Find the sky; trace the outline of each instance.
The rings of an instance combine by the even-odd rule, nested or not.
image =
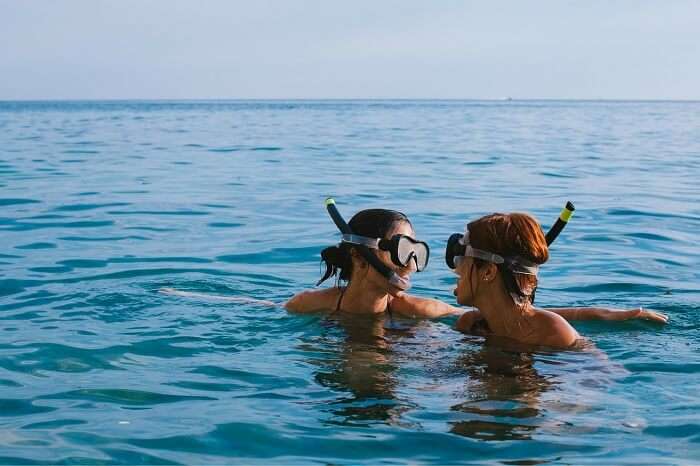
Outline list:
[[[0,0],[0,100],[85,99],[317,99],[329,98],[560,99],[639,99],[700,100],[700,0],[544,0],[540,1],[356,0],[213,0],[201,1],[153,0]]]

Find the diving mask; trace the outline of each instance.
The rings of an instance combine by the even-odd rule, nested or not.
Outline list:
[[[342,238],[342,242],[351,244],[362,245],[372,249],[377,249],[390,252],[392,262],[396,265],[402,267],[407,267],[412,258],[415,262],[418,273],[426,268],[429,258],[429,248],[426,242],[416,240],[408,236],[400,234],[394,235],[391,239],[377,238],[372,238],[351,234],[343,234]]]
[[[464,234],[457,233],[452,234],[448,240],[445,259],[448,266],[452,269],[456,269],[464,257],[472,257],[496,264],[505,264],[507,268],[516,273],[532,275],[538,275],[539,265],[519,256],[510,256],[506,257],[484,250],[475,248],[470,245],[469,238],[469,232],[466,228]]]

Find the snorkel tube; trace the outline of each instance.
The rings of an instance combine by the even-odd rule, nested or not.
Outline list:
[[[559,217],[555,223],[545,235],[546,242],[548,246],[554,241],[568,223],[575,210],[574,205],[568,200],[566,204],[562,210]]]
[[[404,291],[410,288],[410,282],[400,276],[379,260],[366,246],[358,245],[354,245],[365,260],[376,270],[388,280],[390,284],[402,291]],[[342,217],[335,204],[335,200],[330,197],[325,200],[326,208],[331,218],[341,233],[348,235],[354,234],[351,228]]]

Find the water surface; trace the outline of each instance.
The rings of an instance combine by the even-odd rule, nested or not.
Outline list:
[[[699,251],[700,104],[676,102],[220,101],[206,102],[1,102],[0,112],[0,463],[407,463],[686,463],[700,460],[700,294]],[[362,208],[383,207],[405,211],[434,252],[428,269],[414,278],[414,293],[453,302],[454,278],[441,259],[446,239],[468,220],[492,211],[528,211],[549,227],[567,199],[578,206],[574,220],[552,247],[550,263],[543,267],[538,297],[540,306],[591,305],[656,308],[670,315],[671,323],[664,328],[641,322],[576,324],[591,344],[585,352],[546,352],[504,347],[452,331],[453,320],[402,322],[403,330],[386,330],[381,321],[289,315],[279,308],[158,294],[162,287],[234,297],[246,296],[280,302],[319,279],[319,251],[339,238],[322,205],[326,195],[334,195],[346,218]]]

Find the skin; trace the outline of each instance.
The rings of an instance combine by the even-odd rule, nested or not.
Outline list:
[[[456,323],[455,328],[464,333],[471,333],[476,322],[482,318],[486,321],[491,335],[510,338],[523,343],[560,348],[571,347],[581,337],[566,320],[625,320],[635,318],[642,318],[662,323],[667,321],[668,317],[659,313],[638,309],[626,311],[601,308],[555,308],[547,310],[536,308],[528,303],[524,307],[515,304],[505,288],[498,268],[490,263],[479,268],[474,263],[474,259],[466,256],[455,270],[459,277],[454,293],[459,304],[475,307],[476,311],[465,312]]]
[[[477,309],[466,311],[438,300],[413,296],[396,288],[363,259],[357,251],[351,250],[353,266],[353,271],[341,303],[341,312],[351,314],[379,315],[385,312],[388,304],[393,312],[411,318],[422,318],[431,319],[454,315],[461,315],[456,324],[456,329],[469,334],[475,322],[485,318],[492,328],[482,309],[467,296],[458,297],[458,303],[476,307]],[[546,325],[561,327],[570,332],[576,332],[564,320],[623,320],[639,318],[664,323],[669,319],[662,314],[638,309],[626,311],[597,308],[554,308],[546,310],[532,308],[527,314],[531,314]],[[283,305],[288,311],[296,313],[328,312],[335,310],[341,291],[337,286],[319,290],[307,290],[297,294]],[[416,270],[415,262],[411,261],[406,267],[398,267],[392,262],[389,251],[373,250],[381,261],[404,278],[410,278]],[[385,237],[389,239],[396,234],[403,234],[415,239],[415,233],[410,224],[401,221]],[[500,305],[512,307],[513,303],[502,287],[500,279],[496,280],[489,275],[489,283],[494,286],[500,284]],[[499,303],[495,301],[485,305],[490,309],[499,309]],[[495,319],[492,311],[491,320]]]
[[[388,304],[393,312],[412,318],[437,318],[449,315],[461,314],[463,310],[437,300],[412,296],[391,285],[386,278],[365,261],[355,249],[351,250],[353,267],[352,274],[343,296],[340,311],[351,314],[378,314],[385,313]],[[303,313],[335,310],[342,289],[337,287],[320,290],[307,290],[293,296],[284,306],[291,312]],[[411,260],[405,268],[393,264],[389,251],[373,250],[382,262],[402,277],[408,279],[417,271],[415,261]],[[415,239],[415,233],[410,224],[401,221],[384,237],[388,239],[397,234],[403,234]]]

